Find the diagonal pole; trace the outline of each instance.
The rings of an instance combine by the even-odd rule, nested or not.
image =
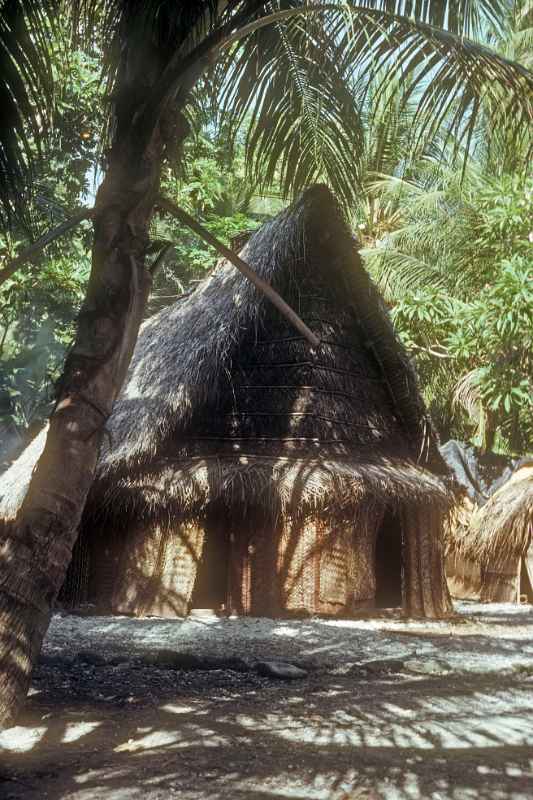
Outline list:
[[[192,230],[206,242],[213,247],[225,258],[229,261],[264,294],[297,331],[307,339],[313,347],[319,347],[320,339],[316,336],[296,313],[271,286],[256,274],[254,270],[233,251],[225,245],[183,209],[165,197],[160,196],[157,201],[157,205],[161,210],[166,211]]]
[[[24,250],[17,256],[8,262],[6,266],[0,270],[0,286],[14,274],[21,265],[30,260],[39,253],[49,244],[62,236],[81,222],[94,216],[94,209],[83,209],[59,225],[38,238],[34,243]]]

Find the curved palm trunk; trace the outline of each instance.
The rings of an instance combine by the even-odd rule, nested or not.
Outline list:
[[[151,279],[144,257],[153,205],[158,192],[162,145],[158,126],[144,151],[139,153],[134,140],[116,142],[110,156],[109,170],[97,196],[92,268],[86,299],[80,314],[75,345],[67,359],[44,452],[36,467],[28,492],[15,524],[3,531],[0,541],[0,723],[12,718],[26,694],[33,665],[39,653],[49,622],[51,609],[65,576],[87,494],[91,484],[106,422],[126,374],[147,300]]]

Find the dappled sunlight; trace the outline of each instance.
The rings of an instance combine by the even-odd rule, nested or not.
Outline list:
[[[89,721],[83,721],[81,722],[68,724],[62,738],[64,744],[74,742],[90,733],[102,724],[101,722]]]
[[[194,712],[198,715],[207,714],[207,710],[201,711],[195,710],[194,706],[180,705],[169,703],[161,706],[161,710],[168,713],[175,714],[188,714]]]
[[[505,609],[475,607],[476,623],[453,624],[376,620],[335,621],[198,618],[183,620],[55,617],[46,646],[54,655],[36,682],[37,692],[29,699],[27,719],[3,734],[6,778],[12,800],[40,800],[45,794],[54,800],[110,800],[229,798],[233,800],[272,800],[277,797],[310,800],[529,800],[533,783],[533,690],[528,671],[512,670],[509,664],[531,664],[531,610],[508,616]],[[159,647],[199,655],[310,658],[307,678],[279,683],[252,672],[239,673],[223,667],[209,671],[156,667],[140,659],[154,654]],[[81,645],[110,655],[128,650],[132,661],[92,666],[84,661],[58,662]],[[445,674],[421,674],[407,670],[409,659],[455,665]],[[508,664],[503,673],[497,664]]]
[[[318,713],[308,706],[302,709],[302,715],[271,713],[260,716],[241,715],[235,720],[248,731],[263,731],[287,741],[312,744],[316,747],[335,745],[345,747],[425,749],[492,748],[500,745],[533,746],[533,713],[531,709],[531,691],[518,691],[472,692],[471,696],[451,695],[446,697],[426,698],[402,708],[399,703],[377,702],[371,704],[357,697],[357,707],[353,708],[351,698],[347,694],[338,704],[344,708],[328,713]]]
[[[20,746],[12,754],[42,753],[39,764],[50,758],[50,731],[63,746],[60,756],[67,769],[68,791],[49,796],[63,800],[139,798],[156,789],[170,796],[196,797],[194,786],[200,779],[207,798],[227,787],[233,798],[288,798],[342,800],[352,797],[371,800],[425,800],[430,796],[455,800],[469,798],[526,800],[528,782],[532,777],[533,715],[530,692],[525,684],[504,688],[478,688],[475,680],[453,692],[442,679],[436,684],[426,680],[399,685],[359,685],[344,680],[325,681],[322,693],[303,694],[297,685],[259,698],[242,694],[234,700],[236,711],[208,695],[197,702],[163,702],[158,708],[111,715],[99,722],[69,722],[56,719],[36,729],[19,726],[8,733]],[[79,756],[98,747],[98,761],[80,765]],[[511,794],[501,793],[502,780],[513,790]]]
[[[132,738],[114,748],[114,752],[130,752],[134,753],[139,751],[150,750],[156,747],[165,747],[176,744],[183,745],[187,739],[178,732],[163,731],[152,731],[137,739]]]
[[[36,747],[46,733],[47,729],[47,725],[36,727],[26,727],[21,725],[17,725],[0,733],[0,751],[19,753],[29,752]]]

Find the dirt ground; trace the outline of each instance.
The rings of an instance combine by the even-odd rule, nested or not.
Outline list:
[[[382,619],[356,621],[220,619],[203,617],[175,620],[55,615],[52,623],[24,715],[17,726],[0,734],[0,799],[5,800],[165,800],[178,797],[184,800],[234,800],[288,798],[307,800],[410,800],[533,799],[533,606],[458,604],[459,622],[427,623]],[[269,676],[262,662],[283,661],[305,670],[298,678],[283,680]]]

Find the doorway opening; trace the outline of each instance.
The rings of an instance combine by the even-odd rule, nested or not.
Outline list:
[[[390,608],[402,606],[402,566],[403,562],[402,533],[401,521],[397,513],[389,509],[386,511],[376,537],[375,559],[376,587],[375,604],[376,608]]]
[[[230,537],[228,531],[228,526],[212,524],[207,524],[206,528],[202,554],[198,564],[195,582],[190,602],[191,609],[208,609],[217,613],[226,609],[228,590],[228,576],[230,557]]]
[[[519,601],[526,603],[533,604],[533,543],[531,543],[525,554],[521,559],[520,572]]]

